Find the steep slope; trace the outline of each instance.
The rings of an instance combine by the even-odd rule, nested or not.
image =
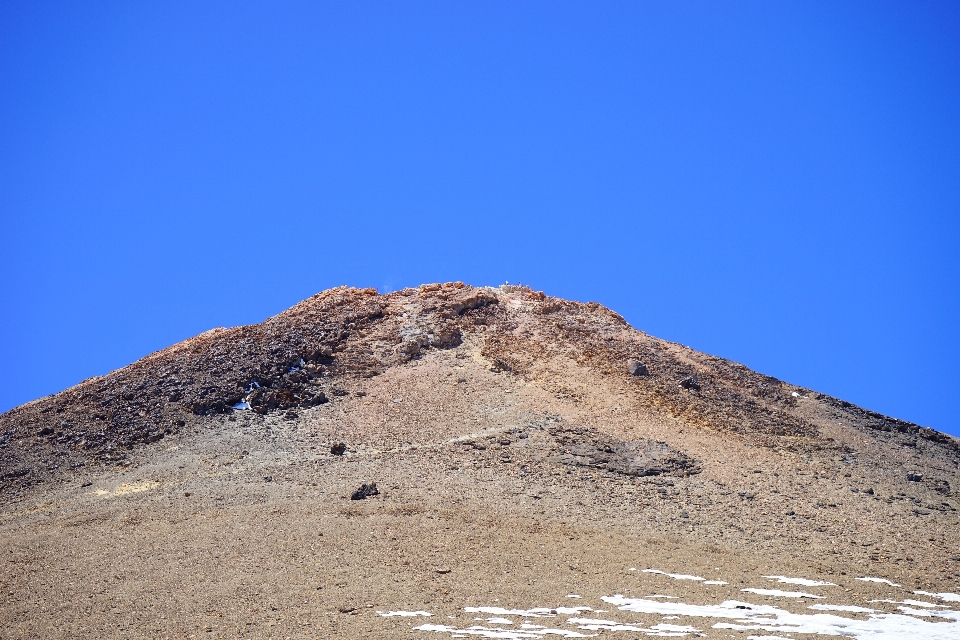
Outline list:
[[[738,597],[766,573],[793,571],[828,579],[859,595],[904,602],[903,587],[852,580],[856,572],[935,593],[955,593],[960,579],[959,535],[960,442],[950,436],[862,409],[632,329],[619,315],[597,304],[568,302],[522,287],[479,288],[449,282],[387,294],[342,287],[321,293],[258,325],[212,330],[111,373],[0,415],[0,488],[7,506],[0,527],[8,562],[0,576],[0,589],[10,594],[0,625],[24,637],[52,635],[36,620],[53,616],[68,635],[121,635],[148,623],[155,637],[205,630],[226,637],[313,637],[322,630],[347,637],[378,629],[393,634],[455,633],[439,629],[414,631],[409,618],[377,616],[376,607],[445,607],[451,616],[464,606],[508,597],[527,608],[577,589],[611,597],[666,574],[627,572],[632,567],[726,575],[710,594],[677,591],[698,598]],[[365,500],[348,499],[363,482],[379,490]],[[104,554],[105,539],[126,552]],[[75,575],[70,589],[53,577]]]

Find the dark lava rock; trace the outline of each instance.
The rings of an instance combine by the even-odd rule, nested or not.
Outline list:
[[[308,401],[303,404],[306,406],[315,406],[327,403],[329,400],[323,391],[317,393]]]
[[[628,370],[631,375],[636,376],[648,376],[650,373],[648,367],[644,363],[639,361],[632,360],[628,362]]]
[[[361,484],[361,487],[353,492],[350,497],[351,500],[362,500],[368,497],[379,495],[379,491],[375,482]]]
[[[341,456],[345,454],[347,447],[346,443],[337,443],[331,446],[330,451],[331,454],[337,456]]]
[[[557,439],[560,451],[552,460],[566,465],[592,467],[630,476],[691,475],[701,472],[700,465],[694,460],[663,442],[648,440],[626,442],[589,429],[557,429],[553,434]]]
[[[913,482],[921,482],[923,479],[923,475],[919,474],[912,473],[908,473],[907,476],[907,480]]]
[[[680,385],[682,388],[690,390],[700,390],[701,387],[698,376],[694,375],[688,377],[681,380]]]
[[[933,490],[942,495],[950,495],[951,491],[950,485],[947,481],[940,479],[935,479],[931,483]]]

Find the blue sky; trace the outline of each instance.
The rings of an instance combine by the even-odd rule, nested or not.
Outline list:
[[[342,284],[391,290],[427,282],[457,280],[479,285],[523,282],[550,294],[609,305],[639,329],[897,417],[959,435],[960,341],[960,10],[955,3],[815,2],[642,2],[56,3],[7,1],[0,5],[0,341],[0,410],[57,391],[212,327],[259,322],[319,290]]]

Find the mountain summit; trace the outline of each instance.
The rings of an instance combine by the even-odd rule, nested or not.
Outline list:
[[[816,606],[840,619],[832,630],[865,638],[873,627],[925,637],[959,633],[960,613],[948,610],[960,583],[960,440],[750,370],[744,366],[647,335],[601,304],[569,302],[521,286],[479,287],[447,282],[381,295],[374,290],[341,287],[323,292],[260,324],[208,331],[118,370],[0,415],[0,479],[4,606],[0,622],[14,637],[113,636],[298,637],[548,637],[616,633],[727,636],[726,628],[818,633]],[[769,588],[776,584],[805,585],[803,591]],[[678,601],[645,597],[668,592]]]

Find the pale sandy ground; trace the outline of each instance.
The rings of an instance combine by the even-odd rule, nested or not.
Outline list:
[[[340,385],[347,393],[287,421],[282,414],[197,418],[193,432],[166,439],[130,458],[125,466],[81,468],[63,484],[44,484],[3,507],[0,522],[0,638],[326,638],[545,637],[532,624],[585,635],[644,638],[657,623],[696,628],[676,633],[717,638],[779,635],[771,631],[715,628],[718,619],[621,611],[600,597],[668,595],[689,604],[719,604],[730,599],[809,615],[813,604],[856,605],[909,617],[901,608],[908,598],[943,607],[912,605],[918,611],[956,611],[960,604],[912,592],[960,593],[960,527],[957,494],[944,495],[906,479],[904,470],[928,464],[915,451],[885,448],[869,437],[823,417],[828,411],[811,398],[800,398],[798,411],[817,417],[825,431],[857,452],[852,458],[757,447],[728,435],[697,429],[635,402],[635,390],[621,377],[602,376],[569,360],[554,360],[535,378],[493,372],[474,336],[455,349],[436,350],[378,376]],[[603,470],[563,465],[556,458],[558,430],[579,428],[629,441],[647,438],[665,442],[699,461],[703,472],[687,477],[628,477]],[[614,620],[649,631],[585,629],[562,614],[543,618],[464,611],[466,607],[589,607],[579,618]],[[956,620],[914,614],[927,627],[905,632],[913,637],[960,637]],[[767,574],[830,581],[837,586],[811,587],[776,583]],[[376,482],[382,494],[359,502],[347,499],[351,492],[368,480]],[[743,592],[747,588],[808,592],[823,598],[790,598]],[[415,630],[423,624],[502,629],[496,632]],[[709,584],[641,571],[650,568],[728,583]],[[431,617],[382,616],[389,611],[427,611]],[[940,467],[939,475],[958,487],[956,468]],[[864,576],[885,577],[900,587],[855,579]],[[347,443],[347,455],[331,456],[330,444]],[[836,614],[866,622],[869,613]]]

